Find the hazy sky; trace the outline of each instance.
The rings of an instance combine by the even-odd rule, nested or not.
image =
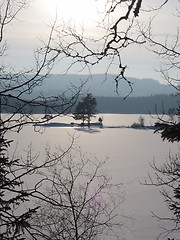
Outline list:
[[[91,34],[97,34],[98,32],[96,27],[98,18],[97,9],[100,14],[104,9],[106,0],[35,0],[31,0],[28,7],[20,13],[17,20],[6,29],[5,36],[8,40],[9,48],[8,54],[5,60],[7,61],[11,61],[12,66],[17,67],[27,67],[33,65],[33,49],[41,44],[39,39],[46,39],[48,31],[48,25],[55,16],[56,11],[59,22],[64,21],[68,23],[70,21],[77,26],[83,25]],[[128,76],[142,78],[153,78],[161,81],[160,75],[154,69],[159,67],[159,60],[154,54],[149,52],[144,46],[133,46],[124,50],[122,53],[124,63],[128,65],[127,74]],[[164,8],[155,21],[155,25],[154,30],[156,35],[163,39],[166,35],[175,33],[178,20],[173,14],[177,5],[178,0],[171,0],[169,4]],[[97,73],[104,73],[104,63],[95,67],[94,70]],[[150,15],[146,13],[141,13],[140,20],[145,22],[149,19]],[[62,73],[61,65],[55,67],[54,73]],[[144,3],[148,5],[158,1],[154,0],[144,0]],[[113,66],[111,70],[113,72],[117,66]],[[75,68],[71,70],[75,72]]]

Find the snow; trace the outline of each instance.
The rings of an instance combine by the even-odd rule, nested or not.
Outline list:
[[[80,146],[83,152],[87,152],[101,160],[108,158],[107,168],[114,182],[123,183],[125,187],[126,199],[122,205],[123,212],[134,219],[128,226],[131,230],[124,231],[124,238],[128,240],[149,240],[156,239],[158,235],[162,232],[161,225],[163,223],[157,222],[157,219],[152,217],[152,211],[157,214],[166,216],[169,213],[164,202],[162,197],[157,188],[150,186],[146,186],[143,184],[149,173],[154,174],[150,164],[154,159],[157,164],[163,164],[168,156],[169,152],[174,153],[178,151],[178,143],[170,143],[161,139],[159,134],[154,134],[152,130],[139,130],[130,128],[116,127],[115,126],[129,126],[134,122],[138,121],[139,115],[121,115],[115,114],[113,115],[106,114],[102,115],[104,128],[87,128],[66,127],[71,123],[72,119],[71,117],[56,119],[56,123],[51,123],[52,127],[46,126],[43,134],[32,132],[32,126],[26,127],[18,134],[8,132],[10,139],[15,139],[13,147],[15,148],[16,143],[18,142],[18,150],[21,154],[32,141],[34,151],[43,154],[45,147],[49,144],[53,148],[60,145],[62,148],[67,146],[72,136],[76,138],[75,145]],[[145,125],[151,125],[154,121],[150,116],[146,115],[145,118]],[[64,125],[57,125],[58,121]],[[106,127],[108,126],[114,126],[113,128]]]

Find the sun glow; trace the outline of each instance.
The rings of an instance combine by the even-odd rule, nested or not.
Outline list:
[[[96,24],[99,16],[99,7],[102,3],[104,0],[97,1],[93,0],[42,0],[42,5],[47,15],[52,18],[57,15],[59,20],[61,18],[64,22],[68,22],[72,21],[73,23],[87,25],[91,25],[95,24],[96,21]]]

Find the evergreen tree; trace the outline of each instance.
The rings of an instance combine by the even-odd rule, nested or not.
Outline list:
[[[26,228],[27,232],[31,225],[28,222],[31,216],[36,210],[36,208],[22,210],[22,206],[27,200],[28,202],[31,193],[27,190],[23,190],[23,182],[21,179],[21,174],[16,174],[20,171],[19,164],[19,159],[14,159],[10,160],[8,156],[7,151],[9,147],[11,142],[4,138],[4,134],[2,132],[0,135],[0,240],[20,240],[25,239],[23,235]],[[21,207],[21,210],[18,208]]]
[[[164,228],[165,230],[163,234],[166,236],[169,235],[169,240],[178,239],[180,226],[180,183],[179,185],[180,179],[180,153],[173,154],[175,155],[170,154],[167,161],[161,166],[157,166],[156,162],[153,162],[152,166],[155,171],[156,177],[156,183],[150,177],[150,185],[154,185],[156,186],[163,187],[161,193],[164,197],[168,208],[172,211],[173,215],[172,217],[167,217],[167,218],[156,216],[160,220],[164,220],[171,221],[172,227],[168,229]],[[179,120],[180,114],[180,106],[179,106],[174,117],[170,116],[169,121],[161,119],[155,125],[158,129],[154,132],[160,132],[163,140],[167,140],[170,142],[180,142],[180,124]]]
[[[79,102],[75,110],[74,117],[75,120],[82,120],[83,122],[83,126],[86,120],[88,123],[89,126],[90,124],[91,118],[96,111],[96,107],[97,103],[95,98],[93,97],[91,93],[89,93],[82,99],[83,100]]]
[[[164,141],[165,139],[168,140],[170,142],[179,142],[180,140],[180,124],[179,120],[180,116],[180,106],[179,106],[176,111],[175,115],[177,116],[177,119],[172,118],[172,116],[170,116],[171,121],[160,120],[159,122],[155,123],[155,127],[158,129],[154,132],[160,132],[163,139]]]

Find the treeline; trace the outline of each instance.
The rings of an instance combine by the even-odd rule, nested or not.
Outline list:
[[[1,99],[1,112],[4,113],[9,113],[14,114],[18,113],[23,114],[50,114],[67,113],[66,110],[66,106],[63,101],[57,100],[59,101],[53,100],[44,102],[39,100],[39,101],[33,100],[35,101],[31,102],[26,101],[26,99],[21,100],[9,97],[9,96],[4,97],[4,95]]]
[[[180,97],[177,95],[151,95],[153,96],[141,97],[129,97],[124,100],[119,97],[96,97],[97,107],[97,112],[102,113],[137,114],[147,114],[151,113],[152,114],[159,113],[159,114],[164,112],[167,113],[169,109],[176,109],[180,101]],[[48,112],[47,106],[44,106],[39,103],[29,106],[21,102],[13,99],[7,99],[2,101],[1,111],[5,113],[15,113],[19,112],[24,113],[30,113],[43,114],[47,113],[56,114],[60,111],[66,113],[62,108],[62,103],[55,102],[47,103],[47,105],[52,106],[51,111],[52,112]],[[75,112],[74,111],[76,106],[72,106],[71,113]],[[58,106],[61,106],[60,110]],[[24,104],[24,108],[23,105]]]
[[[167,113],[169,109],[177,108],[179,103],[180,103],[180,97],[177,95],[151,95],[153,96],[141,97],[129,97],[124,100],[122,98],[118,97],[96,97],[97,104],[97,108],[98,112],[103,113],[111,113],[130,114],[146,114],[153,113],[151,114],[159,113],[159,114],[163,112]]]

